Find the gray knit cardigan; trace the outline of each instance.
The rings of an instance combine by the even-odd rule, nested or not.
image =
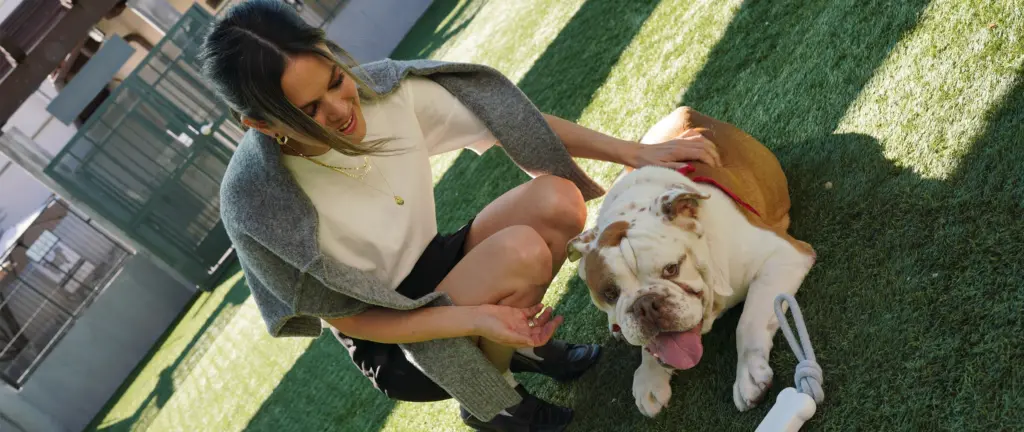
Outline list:
[[[254,300],[271,335],[275,337],[294,336],[318,337],[322,330],[321,318],[329,319],[357,314],[372,306],[403,310],[452,304],[446,294],[435,292],[417,300],[404,297],[370,274],[343,264],[322,253],[317,242],[318,217],[314,207],[282,163],[280,151],[274,140],[250,129],[229,162],[221,187],[221,217],[234,247]],[[549,127],[539,111],[517,87],[499,72],[483,65],[452,63],[425,60],[397,61],[388,59],[363,65],[355,71],[383,96],[396,89],[407,74],[429,77],[445,88],[477,115],[495,136],[513,161],[529,175],[556,175],[573,181],[588,200],[602,195],[605,191],[583,172],[571,157],[558,137]],[[478,418],[489,420],[504,408],[519,402],[520,398],[468,338],[452,338],[400,345],[409,359]]]

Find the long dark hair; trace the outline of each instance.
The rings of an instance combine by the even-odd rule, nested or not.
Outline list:
[[[324,31],[305,22],[292,7],[279,0],[247,0],[233,6],[213,25],[202,46],[199,57],[205,77],[212,82],[217,93],[237,115],[243,115],[254,120],[267,122],[286,131],[289,136],[311,142],[321,142],[344,154],[355,156],[373,153],[382,141],[353,144],[341,134],[325,128],[289,101],[281,88],[281,82],[289,57],[301,54],[313,54],[334,62],[354,81],[362,94],[374,98],[378,96],[352,70],[353,60],[341,47],[326,38]],[[321,45],[328,47],[325,51]]]

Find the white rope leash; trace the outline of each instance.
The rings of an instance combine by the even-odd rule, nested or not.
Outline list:
[[[824,401],[823,380],[823,372],[815,357],[806,326],[797,302],[791,294],[779,294],[774,301],[774,308],[781,330],[799,362],[794,377],[796,388],[786,388],[779,395],[775,404],[754,432],[797,432],[800,428],[816,411],[816,405]],[[782,308],[783,302],[787,302],[792,313],[797,331],[800,337],[799,342],[793,334]]]
[[[774,300],[774,309],[785,337],[795,356],[799,360],[794,377],[796,389],[800,392],[812,397],[817,404],[823,403],[824,395],[822,386],[823,380],[823,372],[816,360],[803,317],[795,298],[789,294],[781,294]],[[782,307],[783,300],[788,303],[799,335],[799,344],[794,336]]]

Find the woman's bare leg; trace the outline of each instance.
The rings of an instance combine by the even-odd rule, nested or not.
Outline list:
[[[528,307],[540,303],[551,279],[552,257],[545,241],[532,227],[519,225],[505,228],[484,239],[473,247],[438,286],[435,290],[447,293],[456,305],[475,305],[492,304],[516,307]],[[514,348],[492,342],[486,339],[480,339],[479,345],[485,356],[503,373],[508,369]]]
[[[585,228],[587,212],[581,192],[571,181],[556,176],[541,176],[515,188],[504,194],[484,208],[478,215],[471,228],[466,243],[467,250],[471,250],[487,238],[508,227],[522,225],[528,226],[541,236],[550,252],[552,265],[551,271],[552,277],[558,272],[566,258],[566,244]]]

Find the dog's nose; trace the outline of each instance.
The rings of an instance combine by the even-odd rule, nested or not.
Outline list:
[[[637,298],[633,303],[630,311],[640,322],[644,327],[651,328],[662,328],[668,326],[667,320],[663,320],[661,310],[665,299],[664,295],[655,293],[647,293]]]

